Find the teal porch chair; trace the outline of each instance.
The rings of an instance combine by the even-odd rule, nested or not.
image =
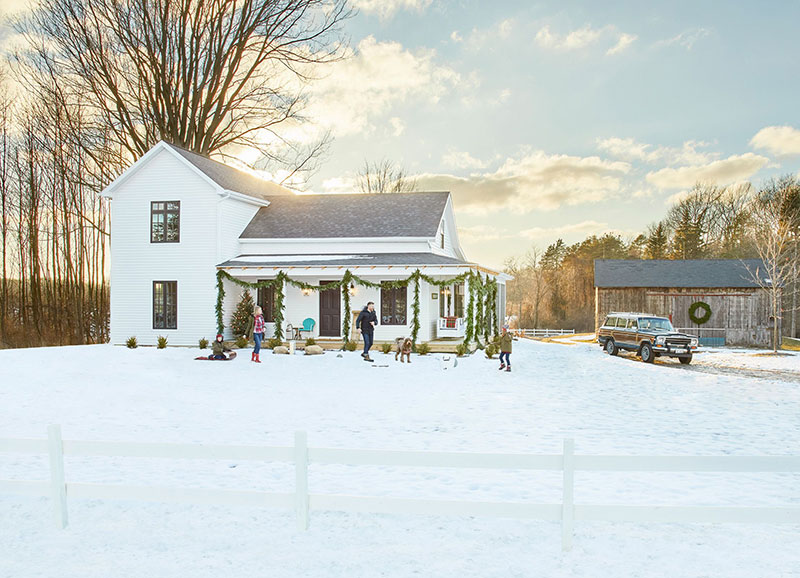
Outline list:
[[[314,328],[316,323],[314,319],[310,318],[306,318],[298,329],[301,339],[303,332],[309,332],[313,333]]]

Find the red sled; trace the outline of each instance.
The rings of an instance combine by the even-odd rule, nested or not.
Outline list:
[[[211,356],[203,356],[195,358],[195,360],[221,361],[228,361],[232,360],[236,358],[237,354],[236,352],[230,352],[227,358],[223,359],[221,359],[215,358]]]

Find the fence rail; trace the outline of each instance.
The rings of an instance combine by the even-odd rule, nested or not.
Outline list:
[[[518,329],[514,331],[523,336],[532,338],[543,337],[547,337],[567,335],[575,335],[575,329]]]
[[[49,454],[50,481],[0,480],[0,493],[51,497],[56,524],[63,529],[68,524],[67,499],[135,500],[294,509],[299,530],[308,529],[310,511],[334,511],[369,513],[474,516],[561,521],[563,550],[571,550],[574,521],[641,522],[675,522],[800,523],[800,507],[642,506],[575,504],[575,471],[650,472],[735,472],[800,473],[800,456],[661,456],[575,455],[573,439],[564,439],[562,454],[546,455],[397,451],[321,448],[308,448],[306,432],[296,432],[293,446],[284,447],[81,441],[62,440],[60,426],[51,425],[46,440],[26,439],[0,439],[0,452]],[[490,502],[319,494],[309,494],[309,464],[331,464],[480,469],[563,471],[561,503]],[[65,481],[64,456],[100,456],[178,459],[239,459],[295,463],[295,489],[293,493],[79,483]]]

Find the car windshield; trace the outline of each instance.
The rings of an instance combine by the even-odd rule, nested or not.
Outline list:
[[[673,327],[670,321],[665,318],[639,318],[638,323],[640,329],[674,331]]]

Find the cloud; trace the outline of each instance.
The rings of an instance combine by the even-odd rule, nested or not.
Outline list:
[[[458,228],[459,237],[462,241],[473,242],[502,239],[500,238],[508,238],[513,236],[504,229],[499,228],[495,226],[483,225],[474,225],[476,226],[462,227]]]
[[[681,147],[656,146],[638,142],[632,138],[611,137],[597,140],[599,149],[617,158],[632,161],[642,161],[647,163],[686,164],[695,165],[709,163],[718,158],[720,154],[696,150],[710,146],[707,142],[690,140],[683,143]]]
[[[605,222],[600,222],[593,220],[587,220],[577,223],[548,228],[542,227],[536,227],[520,231],[519,235],[526,238],[531,239],[553,238],[571,234],[592,235],[597,235],[609,231],[609,224]]]
[[[697,28],[685,31],[671,38],[657,42],[655,46],[663,46],[678,45],[683,47],[688,51],[692,50],[694,46],[699,40],[708,36],[711,34],[711,30],[704,28]]]
[[[751,139],[750,145],[758,149],[765,149],[774,155],[781,156],[796,155],[800,154],[800,130],[789,126],[770,126],[762,129]]]
[[[393,129],[392,134],[396,137],[401,136],[405,130],[406,126],[405,122],[398,117],[391,117],[389,121]]]
[[[646,181],[660,189],[687,189],[699,182],[707,182],[721,185],[746,180],[770,162],[768,158],[750,153],[746,153],[741,155],[732,155],[726,159],[718,160],[702,165],[686,166],[675,168],[664,168],[646,175]]]
[[[486,163],[471,156],[468,152],[462,151],[450,151],[442,156],[442,164],[446,167],[460,169],[478,169],[486,167]]]
[[[565,155],[551,155],[541,151],[535,151],[518,159],[508,158],[499,169],[493,172],[478,173],[463,177],[446,174],[425,174],[416,176],[418,185],[423,190],[448,190],[453,193],[458,209],[478,213],[508,209],[521,213],[537,210],[553,210],[564,205],[574,205],[597,202],[616,195],[621,186],[620,179],[631,170],[628,163],[617,161],[609,161],[595,157],[580,157]]]
[[[536,43],[543,48],[559,51],[571,51],[583,49],[604,39],[611,39],[616,42],[606,51],[606,55],[614,55],[622,52],[637,39],[636,35],[619,32],[614,26],[608,26],[601,28],[592,28],[590,24],[561,35],[551,31],[548,24],[539,29],[535,37]]]
[[[616,45],[607,50],[606,55],[614,55],[622,52],[628,48],[638,37],[635,35],[630,34],[622,33],[619,38]]]
[[[469,35],[465,46],[474,51],[479,50],[489,45],[490,49],[499,40],[505,40],[510,37],[516,23],[511,17],[498,22],[486,28],[473,28]],[[454,36],[451,33],[451,39],[455,40]],[[459,43],[461,40],[460,34],[458,35]]]
[[[351,5],[365,13],[376,14],[380,19],[384,20],[390,18],[397,12],[401,10],[415,12],[421,15],[431,4],[433,0],[351,0]]]
[[[303,113],[308,120],[291,132],[281,134],[286,138],[300,142],[313,142],[328,130],[335,136],[370,133],[376,129],[376,119],[391,111],[396,105],[411,101],[422,104],[435,103],[459,83],[460,76],[451,68],[437,64],[435,50],[409,51],[398,42],[380,42],[370,35],[359,42],[357,48],[346,59],[327,66],[327,75],[312,82],[309,88],[309,103]],[[405,127],[404,121],[397,116],[388,120],[395,134],[399,134]]]
[[[451,40],[455,43],[459,43],[463,41],[463,37],[462,36],[458,30],[454,30],[451,34],[450,36]]]

